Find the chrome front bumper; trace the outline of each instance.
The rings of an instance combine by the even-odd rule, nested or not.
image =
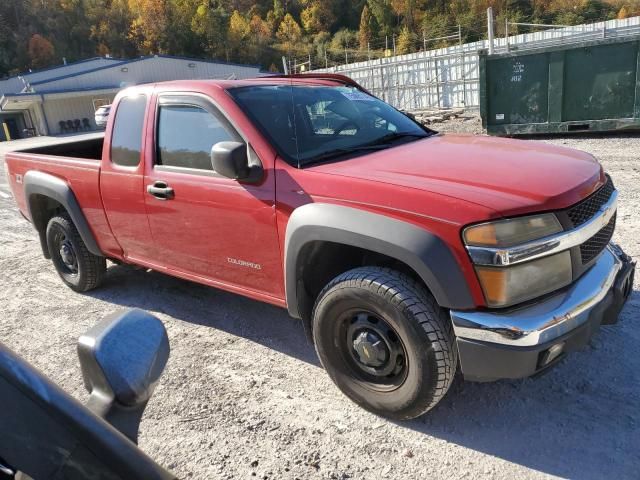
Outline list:
[[[537,302],[518,308],[493,311],[451,311],[461,369],[465,379],[482,382],[508,378],[522,378],[536,374],[554,365],[567,353],[584,347],[602,324],[615,323],[624,304],[632,290],[635,264],[620,248],[611,243],[600,255],[596,263],[571,286],[557,294],[542,298]]]
[[[451,317],[455,334],[458,339],[462,339],[516,347],[529,347],[546,344],[576,329],[589,320],[591,316],[591,311],[599,305],[612,289],[619,273],[627,263],[633,265],[621,249],[611,243],[602,253],[595,264],[565,291],[549,297],[538,303],[534,303],[524,307],[502,311],[451,311]]]

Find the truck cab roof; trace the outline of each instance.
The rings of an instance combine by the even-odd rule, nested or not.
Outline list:
[[[187,88],[191,90],[211,88],[229,89],[241,87],[265,85],[305,85],[328,86],[345,85],[355,87],[364,91],[364,89],[358,83],[346,76],[337,74],[323,74],[270,75],[262,77],[238,80],[220,80],[216,79],[208,80],[185,80],[162,82],[154,84],[155,87],[166,88]],[[145,86],[129,87],[132,88],[139,88]]]

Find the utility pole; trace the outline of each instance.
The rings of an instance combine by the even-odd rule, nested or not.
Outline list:
[[[393,42],[393,54],[395,57],[396,53],[396,48],[395,33],[392,38]]]
[[[424,29],[422,30],[423,36],[423,48],[426,53],[427,50],[426,34],[426,30]]]
[[[287,75],[289,74],[287,64],[287,60],[285,56],[282,56],[282,61],[284,70],[284,74]]]
[[[308,60],[309,64],[308,62],[308,71],[311,71],[312,70],[311,59],[311,53],[309,53]]]
[[[345,65],[349,64],[348,63],[348,56],[347,51],[347,47],[345,44]]]
[[[327,49],[325,44],[324,51],[325,67],[327,70],[328,68],[328,64]]]
[[[505,18],[505,37],[506,49],[508,53],[510,50],[509,45],[509,41],[508,24],[509,26],[508,18]]]
[[[462,40],[461,25],[458,25],[458,33],[459,45],[462,45]]]
[[[367,42],[367,53],[368,59],[370,62],[371,58],[370,43],[371,42]]]
[[[489,53],[491,56],[494,52],[494,33],[493,12],[492,7],[487,8],[487,25],[488,33]]]

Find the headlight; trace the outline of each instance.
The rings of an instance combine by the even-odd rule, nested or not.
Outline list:
[[[562,232],[562,227],[554,214],[544,214],[486,223],[469,227],[464,230],[464,238],[466,245],[473,246],[485,246],[502,248],[509,247],[557,233]]]
[[[475,269],[489,307],[507,307],[546,294],[570,284],[572,280],[571,256],[568,250],[557,254],[522,263],[500,266],[476,265]],[[464,243],[469,247],[487,247],[491,250],[518,246],[539,239],[562,232],[562,227],[554,214],[542,214],[481,224],[468,227],[463,232]]]
[[[546,294],[570,284],[572,280],[571,256],[568,250],[560,253],[528,262],[514,265],[509,267],[496,267],[476,266],[475,268],[488,305],[492,307],[504,307],[512,305]]]

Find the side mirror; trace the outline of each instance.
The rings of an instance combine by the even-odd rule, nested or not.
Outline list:
[[[109,315],[79,338],[78,351],[85,386],[91,395],[87,405],[89,409],[106,420],[136,443],[141,417],[168,360],[170,349],[166,330],[161,321],[152,315],[140,310],[130,310]]]
[[[211,153],[211,160],[214,171],[230,179],[254,181],[260,179],[262,175],[262,168],[259,162],[251,162],[248,153],[248,149],[246,144],[240,142],[228,141],[223,141],[213,145]]]

